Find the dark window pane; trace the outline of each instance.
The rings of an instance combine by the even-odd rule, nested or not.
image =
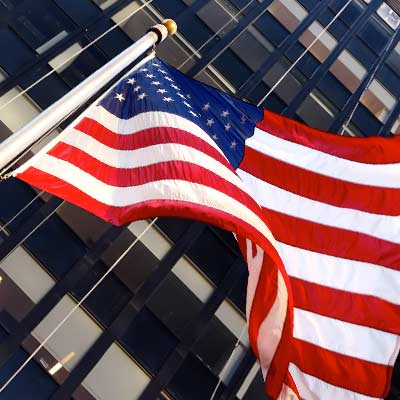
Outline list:
[[[236,259],[236,255],[232,252],[228,252],[225,243],[214,233],[207,228],[187,253],[199,268],[204,271],[207,275],[214,283],[218,283],[225,275],[229,268]]]
[[[212,372],[203,365],[199,359],[192,355],[189,355],[185,360],[168,387],[168,390],[173,394],[175,399],[184,400],[200,400],[209,399],[216,386],[218,380],[212,373]],[[216,399],[218,398],[223,389],[223,383],[217,393]]]
[[[119,314],[130,299],[132,295],[131,291],[112,273],[105,278],[84,303],[84,306],[88,308],[97,319],[105,325],[110,325],[114,318]],[[105,273],[108,268],[103,263],[98,262],[86,275],[79,283],[71,293],[79,299],[81,299]]]
[[[81,258],[85,250],[85,246],[75,235],[62,221],[59,217],[53,216],[34,233],[30,238],[25,241],[25,245],[40,262],[52,273],[59,278],[74,264]]]
[[[121,338],[121,342],[130,353],[142,364],[154,374],[161,368],[166,359],[175,348],[178,343],[178,339],[169,331],[153,313],[144,308],[135,318],[124,335]]]
[[[31,60],[32,60],[35,54],[15,33],[8,29],[0,29],[0,54],[2,55],[0,61],[0,66],[9,74],[13,73],[25,64]]]
[[[40,54],[44,52],[68,35],[68,34],[74,27],[71,21],[49,0],[42,0],[39,2],[32,3],[23,9],[23,13],[18,14],[11,24],[12,28],[34,49]]]

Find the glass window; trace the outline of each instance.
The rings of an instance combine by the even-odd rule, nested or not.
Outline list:
[[[391,131],[392,134],[396,134],[399,135],[400,133],[400,117],[399,117],[392,126]]]
[[[124,284],[115,274],[111,273],[104,279],[84,303],[84,306],[101,322],[106,325],[110,325],[128,302],[132,296],[132,292]],[[105,273],[108,267],[101,262],[97,262],[84,277],[83,277],[72,291],[72,293],[77,299],[81,299]]]
[[[83,386],[98,400],[108,400],[112,399],[125,400],[133,400],[138,399],[150,380],[148,376],[118,345],[114,343],[109,348],[97,364],[83,382]]]
[[[65,368],[70,371],[74,368],[82,357],[100,335],[102,331],[100,327],[79,307],[57,331],[47,343],[45,347],[55,359],[60,360],[67,354],[73,351],[74,357],[66,364]],[[76,303],[68,296],[64,296],[50,312],[46,316],[34,330],[32,334],[39,342],[43,341],[63,318],[69,313]]]
[[[9,29],[0,29],[0,52],[2,55],[0,62],[0,66],[9,74],[13,73],[30,61],[35,57],[35,53],[22,39],[17,36],[17,34]]]
[[[25,125],[40,113],[40,108],[26,95],[22,95],[0,110],[0,118],[10,131],[15,132]],[[21,88],[15,87],[0,97],[0,107],[2,107],[21,92]]]
[[[202,303],[184,283],[173,274],[169,274],[163,281],[157,291],[152,296],[148,302],[147,307],[174,333],[178,335],[181,333],[183,328],[187,325],[194,322],[197,315],[202,307]],[[184,303],[185,307],[181,307]]]
[[[269,55],[273,48],[272,44],[265,39],[264,36],[259,33],[257,29],[249,29],[239,36],[231,46],[231,50],[245,63],[250,67],[252,71],[258,70],[261,65]]]
[[[384,48],[389,38],[389,33],[387,28],[385,29],[381,23],[377,21],[375,17],[371,17],[362,29],[358,33],[359,37],[361,37],[364,41],[376,54],[380,54]]]
[[[39,302],[44,295],[49,291],[54,284],[54,280],[22,247],[19,247],[0,263],[1,271],[14,281],[15,284],[30,298],[33,303]]]
[[[198,358],[191,354],[189,354],[177,372],[168,386],[168,391],[172,393],[173,397],[177,400],[202,400],[210,398],[217,384],[218,379]],[[216,398],[218,398],[223,390],[224,385],[221,385],[217,393]]]
[[[394,30],[398,28],[400,24],[400,16],[390,7],[384,2],[383,2],[379,8],[378,7],[377,13],[383,20],[386,23]]]
[[[255,370],[256,374],[252,381],[247,390],[242,397],[239,396],[240,399],[245,400],[258,400],[260,397],[265,396],[265,387],[261,371],[259,367],[257,366]]]
[[[33,234],[25,241],[25,246],[43,265],[46,269],[59,278],[75,264],[83,255],[85,251],[85,247],[79,238],[73,234],[69,228],[65,225],[57,215],[53,215]],[[68,247],[68,253],[64,250]],[[59,257],[61,253],[63,256]]]
[[[232,251],[230,251],[224,241],[208,228],[206,229],[187,252],[188,255],[201,270],[216,284],[221,281],[237,257],[237,255]]]
[[[24,7],[23,12],[18,14],[11,24],[11,27],[34,49],[40,54],[43,53],[67,36],[69,31],[73,30],[74,26],[70,20],[49,0],[43,0]]]
[[[58,387],[57,383],[48,375],[38,363],[34,362],[30,362],[16,377],[8,387],[2,392],[1,397],[2,400],[14,400],[18,399],[31,400],[48,400]],[[20,347],[0,370],[0,386],[2,386],[17,369],[28,358],[29,354]],[[0,334],[1,341],[5,338],[6,334],[2,328]]]
[[[307,11],[300,3],[295,0],[276,0],[269,6],[268,10],[288,31],[293,32],[301,21],[308,15]]]
[[[305,123],[313,127],[323,130],[328,130],[334,119],[334,114],[333,110],[326,105],[327,101],[317,89],[314,89],[310,94],[303,102],[298,109],[296,113]]]
[[[104,10],[108,8],[117,2],[119,1],[117,0],[93,0],[100,8]]]
[[[126,349],[146,368],[154,374],[158,372],[168,357],[175,349],[179,341],[173,333],[149,310],[145,306],[135,317],[126,331],[123,335],[120,340]]]

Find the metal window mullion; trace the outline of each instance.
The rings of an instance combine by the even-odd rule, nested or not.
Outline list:
[[[159,264],[157,269],[152,272],[139,289],[136,294],[132,296],[130,301],[122,310],[112,322],[108,328],[106,328],[97,340],[85,354],[78,364],[70,373],[63,384],[57,389],[50,399],[53,400],[63,400],[66,398],[70,398],[72,394],[98,362],[113,342],[122,336],[133,321],[136,316],[155,292],[176,263],[197,239],[205,229],[206,225],[195,222],[193,222],[182,235],[175,244],[162,259]]]
[[[347,31],[334,48],[323,63],[315,70],[309,79],[282,113],[284,116],[293,117],[298,108],[304,100],[317,85],[324,76],[343,50],[347,47],[350,41],[358,32],[368,22],[370,15],[374,13],[382,3],[382,0],[373,0],[368,5],[361,15],[359,15],[352,27]]]
[[[336,132],[340,130],[343,124],[356,106],[360,99],[363,94],[378,71],[385,62],[398,43],[400,35],[400,29],[397,30],[393,38],[388,39],[392,41],[389,46],[385,49],[383,51],[375,61],[369,70],[360,83],[356,90],[347,100],[344,106],[335,118],[328,130],[334,132]]]
[[[332,0],[321,0],[319,3],[296,28],[293,32],[288,34],[280,44],[258,69],[241,85],[236,95],[238,97],[247,97],[262,80],[264,76],[269,70],[299,38],[309,27],[326,9]]]
[[[246,272],[243,268],[243,262],[240,256],[231,266],[221,282],[210,297],[206,302],[192,323],[184,327],[181,334],[178,334],[180,342],[175,349],[166,360],[158,373],[152,380],[141,395],[138,400],[153,400],[163,389],[167,387],[185,360],[195,342],[201,337],[206,327],[225,298],[233,287]]]
[[[65,294],[72,290],[73,288],[98,261],[102,254],[117,237],[122,233],[124,228],[118,227],[111,227],[99,238],[91,248],[86,251],[79,261],[75,263],[62,279],[57,282],[21,321],[9,333],[6,339],[0,343],[0,369],[19,347],[21,343],[35,328],[46,316]]]
[[[248,13],[247,15],[242,18],[236,26],[232,29],[219,41],[200,59],[196,63],[193,67],[191,67],[187,73],[188,76],[194,77],[200,73],[206,68],[218,57],[252,24],[264,13],[272,2],[272,0],[266,0],[261,3],[257,3]]]

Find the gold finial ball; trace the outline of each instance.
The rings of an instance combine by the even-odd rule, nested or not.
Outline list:
[[[168,31],[168,35],[171,36],[175,34],[177,30],[177,25],[175,21],[171,19],[166,19],[162,21],[162,24],[166,27]]]

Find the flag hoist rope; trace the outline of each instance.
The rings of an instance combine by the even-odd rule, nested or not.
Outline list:
[[[4,384],[0,389],[0,394],[5,389],[20,372],[29,362],[45,345],[56,332],[83,303],[90,295],[101,283],[112,271],[119,263],[129,252],[136,244],[147,232],[154,224],[158,218],[154,218],[149,224],[141,233],[109,268],[105,273],[80,300],[75,305],[50,333],[40,344],[34,351],[25,361]]]

